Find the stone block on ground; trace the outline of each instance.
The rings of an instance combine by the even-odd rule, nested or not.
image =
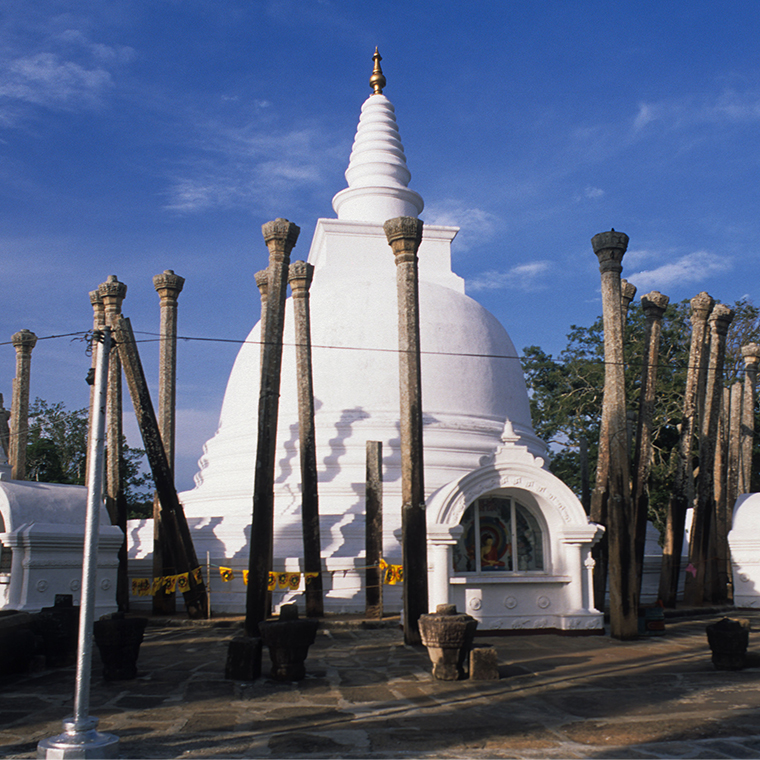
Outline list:
[[[498,659],[497,652],[495,648],[491,646],[475,646],[470,652],[470,659],[469,668],[471,680],[499,680]]]
[[[0,675],[18,674],[26,672],[35,654],[35,639],[32,629],[32,617],[29,613],[12,610],[0,611]]]
[[[248,681],[255,681],[261,674],[262,648],[262,641],[259,637],[237,636],[229,642],[225,671],[225,679]]]

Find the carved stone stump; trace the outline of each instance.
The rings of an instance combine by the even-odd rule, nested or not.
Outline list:
[[[309,648],[314,643],[319,621],[312,618],[298,618],[298,610],[296,604],[286,604],[281,606],[279,619],[260,622],[259,627],[262,641],[269,649],[272,666],[270,674],[273,679],[280,681],[293,681],[302,680],[305,676],[305,663]]]
[[[455,605],[440,604],[434,614],[422,615],[419,620],[419,627],[422,643],[427,647],[429,656],[433,664],[433,676],[439,680],[457,680],[464,677],[464,663],[472,647],[478,621],[466,614],[457,614]]]
[[[750,622],[745,619],[732,619],[725,617],[723,619],[705,627],[712,654],[712,662],[717,670],[739,670],[745,667],[746,652],[749,640]]]
[[[112,615],[107,615],[94,622],[94,638],[99,650],[103,666],[103,675],[106,680],[130,680],[137,677],[137,659],[147,623],[147,618],[127,618],[120,612]]]

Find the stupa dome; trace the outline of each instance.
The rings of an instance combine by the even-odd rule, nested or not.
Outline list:
[[[307,260],[316,267],[310,291],[316,436],[322,552],[327,569],[353,570],[353,587],[326,586],[325,609],[348,610],[364,605],[355,569],[364,549],[364,494],[366,441],[383,442],[384,540],[388,558],[401,555],[394,531],[400,527],[401,487],[400,469],[398,323],[395,261],[381,225],[390,217],[419,215],[424,206],[421,196],[407,187],[410,177],[392,105],[385,95],[375,92],[365,101],[347,173],[348,188],[336,194],[333,204],[339,219],[319,219]],[[534,436],[524,378],[514,345],[497,319],[464,292],[464,281],[451,271],[450,245],[459,228],[425,225],[419,256],[425,487],[428,494],[490,460],[500,443],[508,419],[512,436],[537,455],[545,454],[545,445]],[[188,516],[207,519],[228,557],[247,559],[247,533],[250,529],[258,409],[261,335],[258,323],[240,350],[229,379],[217,434],[206,444],[194,490],[180,494]],[[289,299],[286,309],[275,479],[275,561],[295,570],[302,555],[295,338],[292,304]],[[290,258],[297,259],[301,241]]]

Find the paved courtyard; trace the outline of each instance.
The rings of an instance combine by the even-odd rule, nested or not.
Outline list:
[[[307,679],[297,683],[279,683],[264,677],[251,684],[224,680],[227,641],[239,631],[239,619],[189,624],[180,621],[152,621],[140,651],[137,680],[104,683],[97,651],[93,663],[91,713],[101,719],[99,729],[118,735],[122,758],[654,758],[760,758],[760,643],[751,636],[747,669],[733,673],[713,669],[704,626],[720,618],[720,614],[668,619],[666,635],[623,644],[606,636],[564,637],[559,635],[478,637],[476,643],[496,646],[500,665],[499,681],[434,681],[425,648],[406,646],[397,625],[366,629],[360,621],[330,620],[320,629],[307,661]],[[34,758],[38,741],[61,732],[61,720],[72,712],[74,667],[0,679],[0,757]],[[759,629],[760,612],[741,612]],[[268,673],[268,657],[265,651],[264,670]]]

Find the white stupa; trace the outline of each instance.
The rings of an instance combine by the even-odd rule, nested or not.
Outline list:
[[[337,219],[318,219],[307,260],[315,267],[310,293],[320,521],[326,611],[361,611],[365,537],[364,506],[366,441],[382,441],[384,490],[383,517],[385,558],[390,563],[402,561],[397,532],[401,524],[398,328],[395,262],[381,225],[390,218],[419,215],[425,206],[420,195],[408,187],[410,178],[392,104],[382,92],[385,82],[376,52],[371,94],[363,105],[346,176],[348,186],[332,199]],[[424,480],[429,495],[493,462],[496,451],[508,438],[510,449],[542,468],[546,449],[532,429],[527,392],[518,356],[506,331],[493,315],[464,293],[464,280],[452,272],[450,246],[459,228],[425,224],[419,257],[424,443]],[[247,567],[256,444],[260,362],[260,324],[255,325],[238,355],[226,389],[218,432],[206,443],[194,489],[179,495],[193,529],[198,556],[237,569]],[[287,301],[276,465],[274,559],[275,570],[303,571],[297,392],[292,303]],[[231,586],[212,598],[214,608],[240,611],[245,607],[242,583],[235,593]],[[450,545],[457,532],[436,524],[441,520],[428,512],[428,528]],[[401,606],[397,586],[386,589],[386,609]],[[574,519],[586,525],[585,515],[576,499],[572,507]],[[297,260],[302,239],[290,257]],[[566,488],[562,499],[575,499]]]

